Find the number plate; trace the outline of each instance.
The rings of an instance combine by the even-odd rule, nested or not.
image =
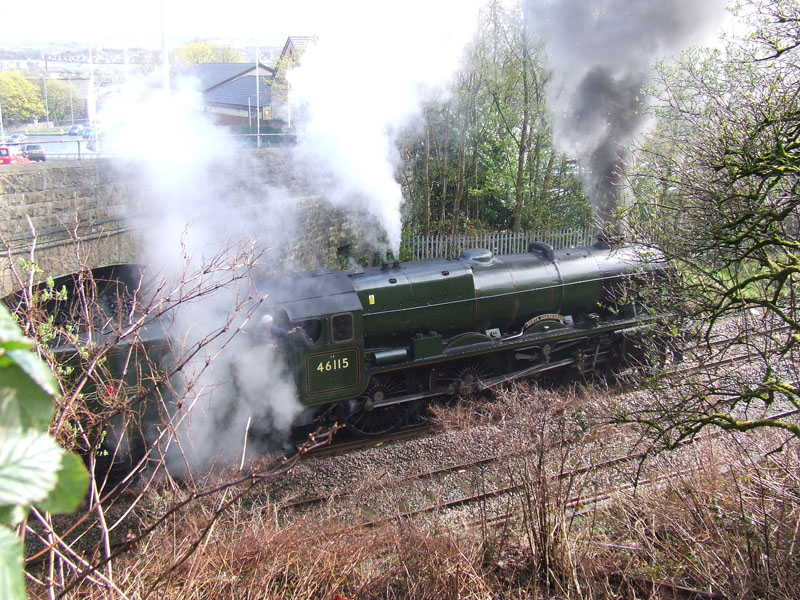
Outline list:
[[[358,348],[349,348],[349,349],[306,356],[306,371],[308,390],[309,395],[335,391],[353,387],[359,383],[360,366],[358,362]]]

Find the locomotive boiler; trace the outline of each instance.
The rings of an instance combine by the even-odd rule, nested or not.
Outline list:
[[[643,312],[636,299],[635,288],[666,270],[666,263],[633,247],[610,247],[606,245],[555,251],[547,244],[534,242],[526,254],[497,256],[487,249],[467,249],[456,259],[438,259],[388,264],[348,273],[336,270],[321,270],[263,281],[263,291],[269,294],[265,309],[284,330],[305,331],[304,344],[286,343],[282,348],[300,398],[310,416],[337,419],[359,435],[378,435],[405,424],[424,398],[472,391],[520,377],[541,376],[562,368],[582,377],[616,368],[635,350],[632,333],[646,326],[651,317]]]

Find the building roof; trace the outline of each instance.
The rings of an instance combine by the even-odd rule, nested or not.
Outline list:
[[[200,90],[205,92],[232,80],[243,77],[247,74],[255,71],[255,63],[200,63],[192,67],[182,74],[182,76],[191,77],[200,81]],[[272,75],[273,69],[259,62],[259,69]]]
[[[289,36],[285,44],[281,54],[282,56],[291,51],[298,53],[302,53],[305,49],[307,45],[315,40],[315,38],[311,36]]]
[[[305,51],[308,45],[313,44],[317,38],[312,36],[288,36],[277,63],[278,67],[273,72],[273,79],[280,80],[284,80],[287,70],[296,64]]]
[[[271,83],[268,77],[261,76],[259,83],[259,101],[256,100],[256,77],[252,75],[247,75],[205,91],[203,95],[205,102],[209,103],[233,105],[245,107],[267,106],[271,105]]]

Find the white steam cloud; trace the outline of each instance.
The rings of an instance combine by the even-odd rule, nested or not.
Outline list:
[[[214,459],[235,457],[241,451],[249,422],[252,431],[284,433],[301,408],[291,378],[281,369],[281,362],[250,321],[257,320],[259,296],[253,292],[247,266],[259,254],[281,246],[295,229],[291,214],[268,208],[281,201],[283,192],[260,179],[258,165],[249,150],[241,148],[225,131],[214,126],[203,112],[202,97],[185,81],[170,94],[140,82],[132,84],[101,115],[107,130],[105,148],[122,156],[139,193],[142,204],[142,253],[149,277],[165,281],[164,290],[179,290],[174,296],[190,297],[169,314],[169,334],[179,360],[199,347],[175,381],[183,398],[177,439],[181,447],[177,469],[186,457],[190,466],[207,464]],[[194,297],[200,287],[208,291]],[[240,326],[245,331],[232,335]]]
[[[184,282],[186,291],[196,284],[222,287],[179,306],[171,315],[171,339],[186,350],[207,342],[182,371],[184,433],[179,435],[181,453],[196,464],[241,452],[246,428],[278,430],[287,428],[301,409],[292,382],[256,326],[261,313],[236,312],[236,306],[257,303],[260,298],[247,278],[222,286],[239,269],[242,256],[280,247],[298,231],[290,215],[274,206],[288,192],[272,188],[256,174],[261,170],[252,154],[226,137],[227,131],[215,127],[204,112],[201,95],[186,82],[168,94],[143,83],[130,85],[101,116],[106,130],[104,148],[128,159],[144,208],[143,249],[151,276],[165,277],[168,287]],[[318,173],[326,197],[336,204],[372,214],[379,219],[389,239],[383,244],[397,253],[400,244],[402,196],[396,173],[400,162],[396,147],[398,135],[418,117],[425,97],[446,88],[465,47],[475,33],[479,0],[426,3],[413,0],[396,5],[362,1],[329,6],[330,19],[291,76],[291,100],[296,118],[301,115],[297,156],[307,172]],[[230,336],[241,325],[245,333]]]
[[[445,89],[458,65],[464,48],[476,32],[480,2],[476,0],[452,0],[432,2],[420,0],[392,3],[361,0],[344,4],[331,2],[324,30],[318,32],[316,42],[309,45],[299,67],[289,73],[291,103],[303,116],[298,156],[335,183],[325,194],[335,204],[363,208],[379,219],[388,237],[388,247],[397,254],[400,244],[402,195],[396,172],[400,163],[396,142],[401,131],[420,116],[422,103],[430,94]]]

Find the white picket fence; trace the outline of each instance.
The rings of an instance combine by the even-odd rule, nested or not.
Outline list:
[[[560,231],[534,232],[495,232],[470,235],[464,234],[455,236],[438,234],[413,236],[404,243],[404,250],[410,252],[410,260],[419,260],[429,258],[456,258],[464,249],[475,248],[488,248],[496,254],[518,254],[527,252],[529,243],[536,241],[544,242],[556,249],[562,249],[589,246],[595,243],[599,231],[593,227],[584,228],[572,228]]]

